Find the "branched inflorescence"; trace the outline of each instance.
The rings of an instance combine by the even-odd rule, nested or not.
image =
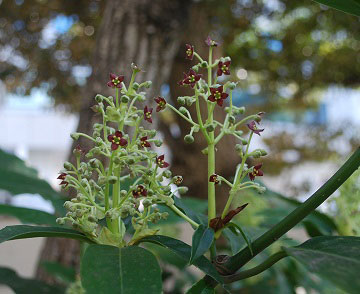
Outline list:
[[[187,188],[181,185],[182,176],[172,176],[164,155],[156,153],[156,147],[161,147],[162,141],[156,138],[156,130],[145,128],[152,125],[154,114],[169,108],[191,125],[190,133],[184,137],[185,142],[190,143],[194,142],[194,133],[200,132],[205,138],[208,146],[202,151],[208,158],[208,223],[217,233],[217,238],[228,222],[247,205],[230,210],[234,198],[241,190],[254,188],[263,193],[264,188],[253,181],[257,176],[262,176],[261,163],[249,168],[246,163],[249,157],[259,158],[267,153],[262,149],[248,150],[254,133],[258,135],[264,130],[258,127],[264,113],[260,113],[237,119],[245,113],[245,108],[233,105],[232,98],[236,83],[228,81],[222,84],[218,83],[218,77],[230,75],[231,58],[227,57],[212,61],[212,49],[218,45],[214,40],[207,38],[206,43],[209,47],[209,57],[207,61],[201,58],[192,45],[186,45],[186,58],[190,60],[195,58],[199,61],[186,73],[178,84],[192,89],[194,94],[190,96],[178,97],[180,108],[176,108],[161,97],[155,97],[156,108],[154,112],[142,89],[151,87],[151,81],[140,83],[135,82],[136,75],[141,71],[136,65],[132,65],[133,72],[129,84],[125,85],[123,76],[110,74],[110,81],[106,84],[115,90],[115,98],[96,95],[95,99],[97,103],[91,108],[102,116],[102,123],[94,123],[93,134],[74,133],[70,136],[75,140],[82,136],[93,142],[94,147],[85,153],[79,146],[74,150],[76,165],[66,162],[58,178],[65,189],[73,188],[78,193],[76,197],[64,204],[68,212],[65,217],[57,219],[59,224],[68,222],[98,243],[119,246],[136,243],[142,237],[156,233],[149,225],[167,217],[167,213],[160,213],[157,204],[165,204],[194,227],[199,225],[183,213],[174,203],[173,197],[177,192],[186,194]],[[235,136],[239,142],[234,148],[241,158],[232,181],[216,173],[215,158],[215,147],[225,135]],[[215,186],[222,183],[229,185],[229,198],[221,215],[216,217]],[[215,107],[223,108],[227,114],[222,122],[213,119]],[[124,238],[127,227],[124,223],[131,223],[134,230],[131,238]],[[243,137],[243,132],[238,128],[246,122],[249,132],[248,138]],[[200,106],[203,102],[207,107],[207,119],[203,121]],[[188,109],[195,103],[196,119],[192,117]],[[179,186],[172,190],[172,184]],[[246,175],[250,180],[246,181]]]

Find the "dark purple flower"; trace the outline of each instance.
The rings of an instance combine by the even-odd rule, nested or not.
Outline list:
[[[139,146],[144,148],[147,147],[151,147],[150,143],[147,141],[148,137],[146,136],[140,138],[140,142]]]
[[[257,126],[255,121],[251,121],[251,122],[247,124],[247,126],[251,131],[260,136],[260,132],[262,132],[265,130],[263,129],[259,129]]]
[[[263,176],[263,172],[260,168],[262,167],[262,163],[259,164],[255,166],[254,165],[253,171],[249,173],[249,177],[251,181],[254,181],[255,177],[258,176]]]
[[[212,40],[210,36],[209,35],[205,41],[206,45],[214,47],[218,46],[218,43],[216,41]]]
[[[108,87],[115,88],[122,88],[122,84],[121,83],[123,82],[124,78],[124,76],[116,76],[115,74],[111,73],[110,74],[110,80],[107,84]]]
[[[123,135],[121,131],[116,131],[114,135],[113,134],[109,135],[108,136],[108,141],[112,143],[111,148],[113,150],[117,150],[119,146],[126,146],[128,142],[127,141],[127,140],[123,138]]]
[[[147,195],[147,191],[143,185],[138,185],[136,189],[132,192],[134,198],[137,198],[142,196],[146,197]]]
[[[217,183],[218,185],[220,181],[218,179],[218,175],[214,174],[212,174],[209,178],[209,182],[213,182],[216,186]]]
[[[221,76],[222,74],[226,75],[230,75],[230,72],[229,67],[231,63],[231,61],[221,62],[221,61],[218,63],[217,76]]]
[[[165,162],[164,157],[164,155],[161,155],[157,157],[156,160],[156,164],[161,168],[165,168],[169,166],[169,163]]]
[[[59,185],[63,186],[65,188],[67,187],[69,183],[66,181],[65,180],[65,179],[67,175],[66,173],[62,173],[56,178],[62,180],[60,184]]]
[[[158,112],[165,109],[166,107],[166,101],[165,99],[161,97],[158,97],[154,99],[157,104],[156,111],[157,112]]]
[[[228,94],[223,92],[223,86],[219,86],[219,87],[210,88],[211,95],[208,98],[208,100],[212,102],[216,102],[219,106],[222,106],[223,104],[223,100],[227,98],[228,96]]]
[[[186,59],[192,60],[194,55],[194,46],[190,45],[191,44],[186,44]]]
[[[220,217],[216,217],[210,220],[209,225],[209,227],[213,229],[215,232],[221,229],[227,224],[240,212],[249,204],[247,203],[240,206],[233,210],[231,210],[227,213],[223,219],[219,216]]]
[[[202,76],[201,74],[197,74],[193,69],[190,69],[188,73],[184,73],[184,79],[177,83],[180,85],[190,85],[193,89],[197,81],[199,81]]]
[[[147,122],[152,123],[152,114],[153,108],[149,108],[146,106],[145,105],[144,112],[144,120],[149,121]]]

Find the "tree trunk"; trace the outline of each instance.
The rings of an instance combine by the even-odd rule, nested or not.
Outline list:
[[[183,25],[187,23],[188,11],[192,4],[192,0],[108,0],[103,14],[102,23],[97,36],[97,41],[92,63],[93,72],[83,92],[82,107],[77,132],[92,133],[92,125],[97,119],[89,108],[94,104],[93,99],[97,93],[110,94],[106,86],[109,72],[125,74],[129,80],[130,71],[130,65],[133,61],[146,72],[139,74],[141,80],[150,80],[154,83],[147,96],[152,97],[159,93],[160,87],[168,79],[174,58],[177,53],[183,30]],[[48,238],[40,258],[40,263],[45,260],[58,262],[65,265],[78,267],[80,255],[80,246],[77,241],[62,239],[54,239]],[[37,277],[48,282],[55,282],[38,266]],[[82,138],[73,144],[78,144],[85,149],[90,148],[89,142]]]

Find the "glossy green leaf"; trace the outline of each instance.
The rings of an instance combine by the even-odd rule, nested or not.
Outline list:
[[[214,239],[214,230],[205,226],[201,224],[196,230],[193,235],[192,240],[191,255],[189,263],[191,264],[198,258],[204,254],[208,251]]]
[[[358,0],[313,0],[319,3],[336,9],[352,15],[360,16],[360,1]]]
[[[110,293],[117,294],[139,293],[158,294],[162,293],[161,270],[154,255],[147,250],[136,246],[132,246],[121,248],[105,245],[90,245],[87,249],[83,257],[81,265],[81,276],[82,284],[85,289],[87,294],[106,294]]]
[[[70,283],[75,282],[76,278],[76,273],[75,268],[65,266],[57,262],[54,262],[46,261],[41,263],[41,267],[49,274],[53,277],[62,282],[66,283]]]
[[[298,261],[304,264],[312,273],[316,273],[329,280],[340,288],[350,293],[356,294],[359,293],[360,285],[359,273],[360,271],[360,237],[321,236],[313,238],[298,246],[289,248],[284,248],[287,254],[293,257]]]
[[[191,246],[179,240],[170,237],[158,235],[150,236],[144,238],[139,241],[142,242],[148,242],[160,245],[172,251],[180,257],[187,262],[189,262],[191,255]],[[215,279],[218,283],[223,284],[223,280],[221,276],[220,276],[215,268],[209,260],[203,256],[202,256],[193,261],[193,265],[201,270],[208,275]]]
[[[17,275],[17,273],[11,269],[3,267],[0,267],[0,285],[6,285],[12,289],[16,294],[61,294],[65,293],[65,289],[59,286],[49,285],[41,281],[31,279],[23,278]]]
[[[27,225],[16,225],[14,226],[8,226],[0,230],[0,243],[11,240],[30,238],[43,237],[50,237],[65,238],[76,239],[82,241],[90,243],[94,242],[83,234],[77,231],[71,229],[56,227],[29,226]]]
[[[48,225],[57,226],[56,219],[57,218],[53,215],[43,211],[32,209],[20,207],[17,207],[9,205],[0,204],[0,215],[4,215],[11,216],[16,218],[23,223],[27,224],[31,224]]]
[[[34,194],[40,194],[45,199],[51,201],[56,210],[60,213],[64,213],[63,202],[61,194],[54,190],[46,181],[39,178],[35,169],[29,167],[19,158],[13,155],[0,150],[0,189],[5,190],[14,195],[25,193]]]

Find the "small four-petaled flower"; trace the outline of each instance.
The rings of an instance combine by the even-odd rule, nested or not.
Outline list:
[[[134,198],[137,198],[142,196],[146,197],[147,195],[147,191],[143,185],[138,185],[135,190],[134,189],[132,193]]]
[[[259,164],[253,167],[253,171],[249,173],[249,177],[252,182],[254,180],[256,176],[263,176],[263,172],[260,168],[262,167],[262,163]]]
[[[206,45],[208,45],[210,47],[214,47],[218,46],[218,43],[216,41],[212,40],[210,36],[209,35],[205,41]]]
[[[169,163],[165,162],[164,157],[164,155],[161,155],[157,157],[156,160],[156,164],[161,168],[165,168],[169,166]]]
[[[251,121],[251,122],[247,124],[247,127],[254,133],[260,136],[260,133],[264,131],[264,129],[259,129],[257,126],[255,121]]]
[[[190,85],[193,89],[197,81],[199,81],[202,76],[201,74],[197,74],[193,69],[190,69],[188,73],[184,73],[184,79],[177,83],[180,85]]]
[[[116,131],[115,134],[108,135],[108,141],[111,142],[111,149],[113,150],[117,150],[119,146],[123,146],[122,147],[127,145],[127,140],[123,138],[123,135],[121,131]]]
[[[147,147],[151,147],[150,143],[146,140],[148,140],[148,137],[146,136],[140,138],[140,144],[139,142],[140,147],[144,147],[143,148]]]
[[[194,55],[194,46],[190,45],[191,44],[186,44],[186,59],[192,60]]]
[[[152,114],[153,108],[149,108],[146,106],[145,105],[144,112],[144,119],[150,123],[152,123]]]
[[[60,184],[59,185],[63,186],[65,188],[67,187],[69,183],[66,181],[65,180],[65,179],[67,175],[66,173],[62,173],[56,178],[62,180]]]
[[[213,182],[216,186],[217,183],[218,185],[220,181],[219,182],[218,175],[216,174],[212,174],[209,178],[209,182]]]
[[[108,87],[115,88],[122,88],[122,83],[124,79],[124,76],[116,76],[115,74],[111,73],[110,74],[110,80],[107,84]]]
[[[223,104],[223,100],[227,98],[228,96],[228,94],[223,92],[223,86],[218,86],[220,87],[216,87],[210,88],[211,95],[208,98],[208,100],[212,102],[216,102],[219,106],[222,106]]]
[[[161,97],[158,97],[154,99],[157,104],[156,111],[157,112],[158,112],[165,109],[166,107],[166,101],[165,99]]]
[[[226,75],[230,75],[230,72],[229,67],[231,63],[231,61],[228,61],[222,62],[221,61],[218,63],[217,76],[221,76],[222,74]]]

